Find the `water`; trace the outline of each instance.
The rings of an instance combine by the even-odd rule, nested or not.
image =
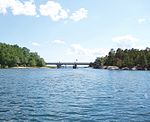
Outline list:
[[[53,121],[51,122],[58,121],[66,122],[75,121],[88,121],[92,122],[103,121],[120,121],[150,121],[150,71],[119,71],[99,70],[91,69],[85,68],[87,69],[1,69],[0,72],[0,121],[8,121],[12,122],[21,121],[35,121],[40,122]]]

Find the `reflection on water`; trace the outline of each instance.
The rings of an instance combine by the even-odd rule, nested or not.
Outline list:
[[[71,69],[1,69],[0,72],[0,121],[61,121],[122,121],[150,121],[150,72],[146,71],[111,71],[107,70],[83,69],[84,68],[75,70]]]

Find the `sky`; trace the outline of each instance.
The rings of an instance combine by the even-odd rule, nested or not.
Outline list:
[[[93,62],[97,57],[104,56],[109,52],[111,48],[118,49],[116,48],[128,49],[132,48],[143,49],[150,46],[150,0],[0,0],[0,42],[11,44],[16,44],[22,47],[27,47],[33,52],[38,52],[39,55],[44,58],[46,62],[72,62],[76,61],[76,59],[80,62]]]

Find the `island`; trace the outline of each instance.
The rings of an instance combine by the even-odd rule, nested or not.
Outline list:
[[[0,68],[5,68],[16,67],[20,68],[18,67],[43,67],[45,66],[45,62],[43,58],[42,58],[35,52],[30,52],[30,50],[28,48],[24,47],[23,48],[18,46],[19,45],[13,45],[2,43],[0,43]]]
[[[124,50],[120,48],[119,47],[116,51],[113,49],[111,49],[109,53],[107,53],[109,54],[103,57],[97,57],[93,64],[91,64],[93,68],[104,69],[116,69],[116,70],[120,69],[125,70],[150,70],[150,48],[147,47],[146,49],[142,50],[131,48],[133,49],[124,49]]]

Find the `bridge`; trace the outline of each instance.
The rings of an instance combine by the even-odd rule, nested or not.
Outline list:
[[[76,69],[77,67],[77,65],[90,65],[92,63],[90,62],[48,62],[50,63],[46,63],[46,65],[56,65],[58,67],[56,68],[61,68],[62,65],[73,65],[73,68]]]

